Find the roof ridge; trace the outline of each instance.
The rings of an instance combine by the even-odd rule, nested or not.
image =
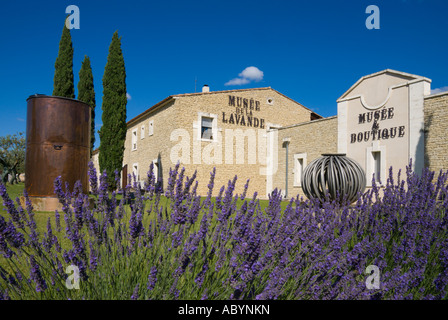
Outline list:
[[[271,90],[280,95],[288,99],[302,107],[307,110],[308,110],[321,118],[324,118],[309,108],[278,91],[269,86],[269,87],[250,88],[215,91],[205,92],[190,93],[178,94],[171,95],[155,104],[144,111],[130,120],[126,124],[127,126],[154,111],[158,108],[164,105],[170,101],[177,98],[184,97],[188,97],[198,95],[207,95],[219,93],[218,94],[233,92],[239,92],[255,90]]]
[[[331,120],[332,119],[337,118],[337,115],[333,115],[333,116],[317,119],[303,122],[290,125],[280,127],[275,130],[282,130],[291,128],[301,126],[308,124],[319,122],[327,120]]]
[[[347,95],[351,92],[364,80],[378,76],[382,74],[388,73],[396,75],[403,77],[412,78],[405,81],[407,82],[414,81],[420,81],[422,80],[431,81],[430,79],[423,76],[417,75],[388,68],[383,70],[366,75],[365,75],[361,77],[347,90],[336,100],[338,102],[346,98]]]
[[[178,97],[195,95],[208,94],[220,93],[231,92],[237,92],[255,90],[262,90],[273,89],[270,87],[260,87],[256,88],[250,88],[240,89],[222,90],[217,91],[201,92],[189,93],[177,94],[171,95],[174,97]]]

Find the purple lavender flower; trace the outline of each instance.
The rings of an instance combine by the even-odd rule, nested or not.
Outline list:
[[[184,225],[181,225],[179,229],[176,231],[172,233],[172,248],[176,248],[181,245],[184,237],[184,233],[185,227]]]
[[[23,277],[21,272],[19,271],[17,271],[16,274],[16,278],[19,283],[21,283],[23,281]]]
[[[62,178],[63,177],[59,176],[54,180],[54,191],[59,200],[62,205],[66,204],[66,195],[64,191],[63,190],[62,182]]]
[[[75,256],[82,261],[86,261],[87,260],[83,234],[80,231],[70,219],[70,215],[66,214],[64,216],[66,223],[66,233],[67,237],[72,243],[72,247],[74,255],[71,259],[73,260]]]
[[[149,195],[149,199],[152,201],[155,190],[156,178],[154,174],[154,165],[152,161],[149,167],[149,171],[147,173],[147,179],[144,184],[145,193],[146,191]]]
[[[184,198],[191,198],[194,194],[194,192],[190,192],[191,187],[192,185],[195,181],[197,174],[197,170],[195,170],[195,171],[192,176],[193,177],[187,177],[186,180],[183,190],[183,194]],[[182,188],[180,185],[180,190],[181,192]],[[181,172],[182,177],[183,176],[183,172]]]
[[[247,179],[246,184],[245,184],[243,192],[240,197],[241,200],[244,200],[246,197],[247,192],[249,184],[250,179]]]
[[[90,161],[88,165],[89,169],[88,168],[88,173],[91,191],[93,195],[97,195],[98,193],[98,181],[97,174],[96,170],[92,161]]]
[[[170,290],[170,293],[173,295],[174,299],[174,300],[178,300],[179,298],[180,291],[177,288],[177,286],[178,278],[176,278],[173,285],[172,286]]]
[[[3,234],[0,231],[0,253],[6,258],[10,258],[15,254],[7,244],[6,240]]]
[[[61,230],[60,218],[60,215],[58,211],[59,210],[55,210],[55,216],[56,230],[57,232],[61,232],[62,228]]]
[[[94,271],[97,269],[98,265],[98,256],[94,247],[90,239],[89,241],[89,245],[90,251],[89,258],[90,264],[90,268],[93,272]]]
[[[22,229],[24,229],[25,225],[28,225],[28,219],[19,197],[17,197],[16,200],[17,205],[17,209],[19,213],[21,220],[18,224],[18,227]]]
[[[137,300],[138,298],[139,284],[137,284],[135,288],[131,297],[131,300]]]
[[[114,180],[115,184],[120,191],[121,187],[120,189],[121,185],[120,180],[121,180],[120,176],[120,172],[116,169],[114,171]]]
[[[214,181],[216,173],[216,168],[214,167],[212,171],[211,173],[210,171],[210,180],[208,185],[208,189],[207,196],[203,203],[204,208],[208,208],[209,207],[211,203],[211,199],[214,187]]]
[[[4,281],[8,281],[7,279],[7,275],[6,277],[7,273],[5,269],[3,269],[0,265],[0,276]]]
[[[150,273],[148,277],[148,284],[147,286],[148,290],[153,290],[155,287],[157,280],[157,272],[158,272],[156,267],[154,265],[151,269]]]
[[[143,221],[142,213],[143,209],[141,201],[138,201],[138,204],[132,210],[131,217],[129,223],[130,234],[132,243],[135,243],[136,239],[141,235],[144,233],[144,229],[142,221]]]
[[[42,241],[43,246],[47,252],[50,252],[52,247],[55,242],[55,241],[51,225],[51,221],[50,216],[47,221],[47,233],[44,234],[44,238],[43,243]]]
[[[78,229],[81,229],[83,225],[84,221],[84,212],[86,208],[84,206],[86,200],[83,194],[82,193],[78,193],[78,194],[74,200],[73,209],[74,210],[75,224]]]
[[[35,282],[36,286],[36,291],[38,292],[42,292],[46,290],[47,286],[46,282],[43,278],[41,273],[40,268],[35,259],[33,255],[31,255],[30,258],[30,263],[31,267],[30,274],[30,278]]]
[[[0,290],[0,300],[11,300],[10,295],[9,297],[8,290],[6,289],[4,289],[4,292],[1,288]]]
[[[203,265],[201,270],[197,276],[196,275],[194,282],[195,280],[196,285],[200,288],[202,287],[204,281],[205,275],[208,269],[208,262],[205,262]]]
[[[174,169],[170,169],[167,186],[166,188],[165,195],[167,198],[171,198],[174,194],[174,189],[180,163],[178,162],[175,167]]]
[[[66,227],[65,234],[72,243],[72,248],[62,253],[63,261],[79,266],[82,278],[87,280],[87,267],[94,275],[101,263],[100,253],[125,258],[132,255],[133,250],[145,251],[157,263],[150,269],[147,286],[156,299],[160,292],[154,290],[158,274],[172,274],[170,294],[177,299],[187,279],[195,280],[195,295],[208,298],[206,285],[215,286],[213,298],[230,296],[235,299],[443,299],[448,293],[448,243],[446,239],[448,197],[447,172],[435,179],[434,173],[426,172],[416,176],[408,167],[406,180],[395,179],[390,169],[386,185],[382,190],[376,184],[351,206],[329,201],[322,203],[297,197],[291,199],[283,211],[281,190],[275,190],[270,194],[268,207],[262,211],[256,192],[251,200],[246,201],[247,181],[242,196],[234,195],[236,177],[221,189],[214,202],[211,201],[215,172],[211,172],[208,197],[201,203],[196,193],[195,175],[185,178],[185,170],[178,167],[170,172],[171,180],[167,189],[167,205],[160,206],[160,194],[155,193],[147,213],[153,216],[145,233],[143,226],[146,198],[140,192],[140,188],[130,179],[118,207],[114,191],[111,198],[103,182],[99,189],[96,207],[91,210],[86,206],[86,198],[79,187],[71,193],[67,188],[62,192],[62,182],[55,181],[62,199]],[[59,260],[61,249],[49,220],[43,239],[39,239],[37,230],[18,203],[17,214],[8,222],[0,215],[0,251],[5,256],[20,255],[22,246],[29,246],[39,254],[46,248],[50,253],[49,257],[59,277],[66,276]],[[381,269],[381,290],[368,290],[365,285],[365,268],[372,263]],[[19,220],[30,229],[30,242],[26,243],[17,229]],[[3,275],[8,284],[21,282],[18,276]],[[125,204],[130,204],[131,213],[128,226],[122,219],[126,216]],[[152,192],[151,173],[144,190]],[[135,200],[130,201],[131,184],[135,187]],[[60,228],[59,213],[55,211],[56,229]],[[33,222],[32,208],[27,204],[28,215]],[[138,298],[138,285],[131,298]],[[49,279],[54,282],[56,275],[49,273]],[[237,210],[237,201],[244,200],[243,204]],[[160,249],[165,246],[168,251],[162,255]],[[209,273],[209,266],[217,276]],[[89,244],[88,253],[85,247],[87,240]],[[105,250],[98,250],[103,243]]]
[[[13,248],[20,249],[24,243],[25,239],[23,234],[17,231],[14,224],[10,219],[7,223],[3,217],[4,216],[0,216],[0,250],[4,255],[5,257],[10,258],[13,253],[7,245],[7,243]]]
[[[108,177],[106,170],[104,170],[102,174],[100,176],[100,184],[98,192],[98,202],[101,204],[105,202],[107,198],[107,192],[109,185],[107,181]]]
[[[0,182],[0,195],[3,199],[3,203],[11,217],[13,222],[18,226],[23,228],[23,223],[20,215],[15,206],[13,201],[10,198],[7,192],[6,188],[4,184]]]

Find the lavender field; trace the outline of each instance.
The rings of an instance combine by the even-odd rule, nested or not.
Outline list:
[[[92,164],[89,171],[92,195],[82,194],[79,184],[72,193],[62,186],[60,179],[55,181],[55,191],[64,208],[49,218],[45,231],[40,231],[30,201],[24,207],[9,197],[5,185],[0,185],[0,194],[7,212],[0,214],[0,299],[252,299],[447,299],[448,269],[448,250],[447,215],[448,199],[447,172],[436,173],[427,171],[417,175],[408,168],[405,173],[389,171],[389,177],[383,189],[375,184],[352,205],[301,199],[298,195],[285,208],[280,190],[272,192],[267,206],[261,205],[257,195],[234,194],[235,183],[251,183],[234,179],[220,188],[218,197],[213,197],[215,171],[211,172],[207,198],[196,195],[197,182],[195,176],[187,177],[179,166],[171,170],[169,180],[163,193],[155,188],[155,180],[151,166],[143,192],[136,185],[128,187],[120,193],[109,192],[104,173],[98,182]],[[366,268],[373,265],[379,270],[379,285],[371,289]],[[79,270],[79,288],[67,286],[72,274],[66,268],[71,265]],[[93,196],[96,204],[90,209],[88,198]]]

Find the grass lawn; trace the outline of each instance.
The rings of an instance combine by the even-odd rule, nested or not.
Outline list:
[[[16,197],[20,198],[23,194],[24,187],[24,183],[19,183],[14,185],[6,184],[6,188],[10,198],[14,201],[17,207]],[[54,212],[35,212],[35,217],[39,230],[43,232],[46,228],[48,217],[54,218]],[[10,217],[3,204],[3,200],[0,198],[0,213],[7,221]]]
[[[54,221],[54,212],[35,211],[35,218],[37,226],[39,231],[45,232],[48,218],[50,217],[53,225]],[[20,183],[13,185],[7,184],[6,188],[11,199],[15,201],[17,197],[23,197],[24,183]],[[0,214],[8,220],[10,215],[7,212],[2,200],[0,200]],[[260,205],[263,210],[269,205],[269,200],[260,200]],[[282,212],[288,206],[289,201],[283,201],[281,205]],[[245,202],[238,199],[237,204],[238,209]],[[166,202],[166,198],[163,195],[160,202],[163,206]],[[117,195],[117,200],[121,199],[122,195]],[[126,205],[126,211],[129,212],[129,205]],[[248,195],[246,199],[251,199],[251,195]],[[61,220],[63,220],[63,213],[61,213]],[[202,200],[206,199],[202,196]],[[150,218],[147,215],[146,218]],[[214,201],[214,198],[211,200]]]

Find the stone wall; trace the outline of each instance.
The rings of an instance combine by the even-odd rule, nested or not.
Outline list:
[[[128,173],[132,173],[133,164],[138,164],[139,181],[144,181],[151,161],[157,158],[162,170],[161,179],[166,183],[170,169],[179,161],[186,171],[184,175],[191,176],[197,169],[198,194],[206,195],[211,171],[216,167],[214,195],[218,193],[220,188],[236,175],[238,178],[235,192],[240,194],[243,190],[246,181],[250,179],[248,195],[258,192],[260,197],[266,197],[266,176],[260,173],[266,165],[266,129],[272,125],[285,126],[303,122],[307,122],[311,119],[313,112],[305,107],[271,88],[257,88],[255,89],[235,90],[177,95],[167,99],[164,106],[158,106],[154,112],[148,111],[128,122],[128,126],[123,163],[128,165]],[[214,118],[214,141],[200,140],[201,116]],[[153,120],[154,132],[153,136],[148,136],[148,122]],[[135,129],[137,137],[137,148],[133,151],[132,136]],[[141,139],[141,126],[145,127],[145,137]]]
[[[440,170],[448,170],[448,145],[447,141],[448,129],[448,92],[445,92],[425,97],[424,106],[425,130],[425,166],[431,170],[436,171],[436,175]]]
[[[147,173],[152,162],[157,162],[159,181],[162,181],[163,188],[169,174],[170,164],[170,149],[172,144],[170,140],[170,135],[173,129],[177,127],[178,112],[174,106],[175,101],[171,100],[153,112],[148,113],[136,121],[128,125],[126,136],[123,165],[127,165],[127,173],[133,175],[133,166],[137,166],[137,180],[143,183],[147,177]],[[136,145],[134,149],[133,145],[133,140],[134,131],[136,134]],[[150,124],[152,122],[152,133],[150,136]]]
[[[337,153],[337,141],[338,137],[337,128],[337,116],[331,117],[278,129],[278,169],[273,179],[273,186],[279,188],[285,195],[286,183],[286,148],[285,143],[289,141],[288,150],[288,198],[294,197],[298,194],[303,195],[299,177],[300,173],[297,172],[298,168],[294,163],[302,159],[302,170],[313,160],[325,153]],[[301,156],[298,160],[294,155]]]
[[[179,128],[185,128],[191,133],[192,143],[198,145],[193,133],[198,128],[192,126],[198,122],[198,112],[207,113],[217,116],[221,145],[203,141],[199,141],[202,154],[199,158],[192,152],[190,156],[190,164],[185,165],[187,172],[191,175],[196,169],[200,183],[198,190],[202,194],[206,193],[210,173],[216,166],[215,192],[236,175],[238,179],[235,192],[240,194],[243,190],[245,183],[250,179],[248,192],[251,196],[256,190],[261,198],[266,198],[266,175],[261,173],[266,166],[266,144],[266,128],[271,125],[284,126],[309,121],[311,116],[311,111],[305,108],[296,102],[269,88],[261,88],[249,90],[229,92],[211,92],[206,94],[185,96],[178,99],[181,114]],[[246,99],[250,106],[250,101],[259,102],[259,110],[252,110],[253,116],[264,120],[264,126],[252,127],[248,126],[246,116],[246,126],[236,123],[230,123],[230,116],[237,114],[244,114],[244,108],[238,107],[238,101],[235,101],[235,106],[231,106],[229,102],[229,96],[237,98]],[[242,139],[245,143],[238,142],[237,137],[247,135]],[[204,161],[209,154],[214,161]]]
[[[99,162],[99,147],[92,152],[91,160],[90,158],[90,160],[93,164],[97,174],[97,179],[99,185],[99,179],[101,172],[100,173]],[[89,191],[93,190],[91,188],[90,181],[90,177],[89,180]]]

